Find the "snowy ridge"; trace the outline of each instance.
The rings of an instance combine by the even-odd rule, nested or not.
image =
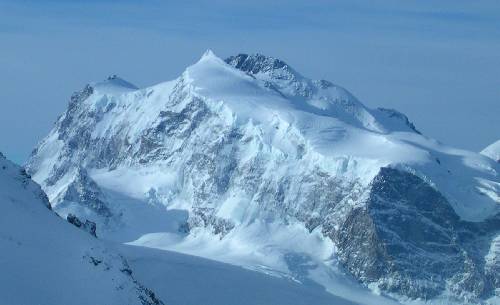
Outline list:
[[[73,96],[67,110],[33,154],[26,168],[42,186],[57,213],[82,215],[98,223],[98,236],[123,242],[199,255],[274,274],[283,274],[303,283],[311,281],[324,286],[329,292],[357,302],[387,304],[386,293],[404,300],[427,299],[472,303],[495,296],[495,276],[485,266],[484,258],[500,228],[498,222],[500,201],[499,164],[479,154],[449,147],[420,134],[406,116],[394,110],[367,108],[346,90],[327,81],[307,79],[281,60],[261,55],[236,55],[224,61],[208,51],[176,80],[137,90],[125,85],[122,89],[104,90],[91,84]],[[441,266],[446,272],[428,264],[448,252],[453,265]],[[470,238],[481,232],[481,250],[474,249]],[[96,206],[105,206],[110,215],[99,212]],[[369,287],[383,296],[375,297],[364,287]],[[475,273],[477,285],[466,277]],[[420,265],[427,269],[419,275]],[[411,254],[414,264],[407,264]],[[432,210],[443,211],[436,216]]]
[[[337,117],[342,119],[348,123],[364,127],[373,131],[379,131],[383,130],[368,109],[363,106],[353,95],[343,88],[324,80],[315,81],[305,78],[284,62],[278,59],[258,54],[253,55],[239,54],[240,55],[230,57],[225,61],[230,65],[263,81],[265,85],[292,101],[297,108],[307,111],[323,115]],[[208,53],[203,57],[216,58],[213,53]]]
[[[6,305],[27,304],[122,304],[158,305],[163,303],[155,297],[154,293],[143,286],[133,278],[127,262],[122,256],[111,250],[86,232],[78,230],[67,223],[50,210],[50,205],[46,196],[37,184],[33,182],[23,169],[13,164],[0,155],[0,205],[2,209],[0,216],[0,246],[2,253],[0,260],[0,288],[1,302]]]

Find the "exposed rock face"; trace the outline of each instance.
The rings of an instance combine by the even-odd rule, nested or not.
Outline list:
[[[203,227],[208,228],[212,230],[213,234],[219,235],[221,239],[234,228],[234,224],[229,220],[215,216],[214,215],[213,211],[208,211],[206,208],[204,208],[194,210],[190,217],[188,221],[187,227],[182,228],[187,234],[193,228],[199,227]]]
[[[395,110],[373,110],[364,106],[346,90],[327,81],[306,79],[281,60],[259,55],[236,55],[223,61],[209,54],[187,70],[175,81],[135,91],[130,85],[117,87],[116,82],[89,86],[73,95],[68,110],[58,121],[52,132],[33,153],[27,169],[46,190],[56,210],[61,202],[75,202],[105,218],[121,217],[121,213],[112,209],[106,192],[109,188],[172,208],[189,211],[188,220],[177,229],[185,235],[200,231],[217,236],[222,241],[244,235],[247,228],[257,223],[302,226],[310,236],[319,231],[333,242],[336,257],[343,268],[364,284],[376,286],[383,291],[412,298],[431,299],[449,291],[458,302],[479,303],[500,289],[498,275],[498,235],[500,231],[497,201],[499,189],[497,165],[483,157],[442,147],[420,135],[408,118]],[[304,256],[317,257],[313,250],[304,249]],[[285,243],[268,247],[285,247]],[[286,253],[285,259],[297,255]]]
[[[64,192],[60,196],[58,200],[61,201],[66,201],[77,202],[102,216],[107,217],[111,216],[111,213],[109,209],[106,205],[104,196],[96,183],[89,176],[85,169],[78,167],[75,175],[71,183],[68,184]]]
[[[92,235],[92,236],[97,237],[96,232],[96,223],[88,220],[85,220],[85,222],[82,222],[79,218],[72,214],[68,214],[66,218],[68,222],[79,228],[80,228],[86,231]]]
[[[252,74],[265,73],[274,73],[275,71],[282,70],[287,74],[287,79],[291,79],[294,78],[294,73],[292,69],[286,63],[281,60],[259,54],[252,55],[244,54],[238,54],[238,55],[229,57],[225,61],[229,64],[242,71],[247,72]]]
[[[331,237],[336,240],[339,247],[340,258],[350,272],[363,281],[368,282],[377,282],[379,286],[385,290],[400,293],[415,298],[430,299],[437,296],[445,289],[452,290],[474,302],[475,297],[492,296],[499,283],[485,270],[484,259],[489,245],[500,227],[499,214],[481,223],[473,223],[461,221],[445,198],[438,192],[421,179],[409,173],[383,167],[371,184],[370,196],[365,206],[352,210],[339,231],[334,232]]]

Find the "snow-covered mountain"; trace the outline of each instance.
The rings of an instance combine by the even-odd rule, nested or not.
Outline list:
[[[62,304],[118,304],[156,305],[163,304],[152,291],[140,284],[134,277],[126,259],[86,232],[71,225],[52,211],[47,197],[38,184],[32,181],[24,170],[7,160],[0,153],[0,250],[0,303],[4,305],[35,304],[45,305]]]
[[[436,302],[460,302],[465,303],[498,302],[500,291],[499,269],[500,201],[499,164],[482,155],[450,147],[421,135],[405,115],[390,109],[368,109],[346,90],[327,81],[307,79],[283,61],[261,55],[238,55],[222,60],[208,50],[199,61],[188,68],[175,80],[140,89],[115,76],[103,82],[88,85],[72,96],[68,109],[57,121],[55,127],[33,152],[26,169],[47,193],[54,210],[64,216],[71,214],[97,222],[97,235],[115,241],[194,254],[293,279],[299,282],[320,284],[333,294],[366,304],[389,304],[388,294],[403,302],[432,299]]]

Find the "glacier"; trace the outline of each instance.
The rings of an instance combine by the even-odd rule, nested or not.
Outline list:
[[[198,62],[187,68],[177,79],[141,89],[116,76],[88,85],[71,96],[67,111],[58,119],[49,135],[35,148],[25,169],[47,194],[53,209],[63,217],[72,214],[97,223],[97,236],[110,241],[195,255],[235,265],[304,284],[319,285],[332,294],[362,304],[418,303],[431,301],[437,304],[498,302],[500,295],[498,244],[500,233],[500,200],[499,163],[484,155],[447,146],[420,133],[405,115],[392,109],[366,107],[345,89],[328,81],[307,79],[282,60],[258,54],[240,54],[223,60],[208,50]]]

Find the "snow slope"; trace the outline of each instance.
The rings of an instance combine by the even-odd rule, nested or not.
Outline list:
[[[494,296],[500,282],[484,259],[499,232],[500,190],[498,163],[482,155],[450,147],[420,134],[406,116],[394,110],[367,108],[346,90],[327,81],[307,79],[280,60],[260,55],[236,55],[224,61],[209,51],[177,79],[140,90],[117,78],[86,87],[72,96],[68,109],[60,118],[51,132],[34,151],[26,168],[46,191],[55,210],[64,215],[72,213],[98,222],[98,235],[111,240],[199,255],[267,273],[285,275],[303,283],[313,281],[334,294],[360,303],[389,302],[385,295],[389,294],[403,301],[427,299],[474,303]]]
[[[38,185],[32,181],[21,168],[8,161],[0,153],[0,250],[0,304],[7,305],[104,304],[162,304],[151,291],[143,286],[127,273],[129,266],[123,257],[108,248],[85,231],[80,230],[63,220],[50,210],[50,205],[45,195]]]
[[[352,305],[356,304],[327,293],[321,286],[311,283],[304,285],[291,280],[247,270],[234,266],[178,253],[141,247],[125,246],[119,249],[127,258],[132,269],[136,270],[135,275],[139,280],[158,292],[158,296],[168,304],[211,305],[313,305]],[[176,291],[170,294],[169,291]]]

